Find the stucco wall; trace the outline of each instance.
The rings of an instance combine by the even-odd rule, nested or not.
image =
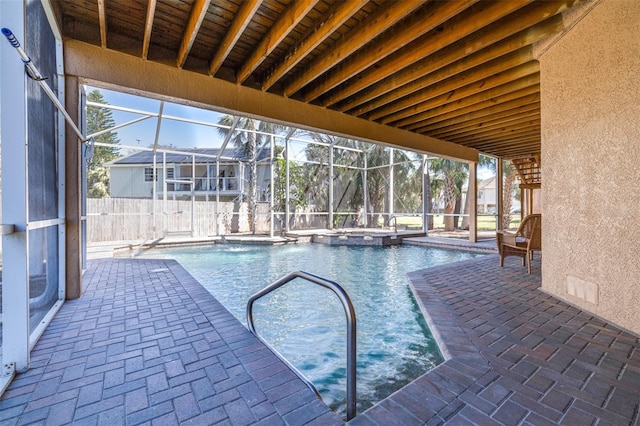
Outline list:
[[[640,335],[640,0],[604,0],[540,57],[541,71],[543,198],[543,253],[542,286],[544,290],[581,307]]]

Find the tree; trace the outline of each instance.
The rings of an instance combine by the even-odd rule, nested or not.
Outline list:
[[[510,224],[511,218],[512,197],[514,190],[514,185],[517,175],[517,171],[512,162],[506,160],[503,164],[503,173],[504,177],[503,192],[503,204],[502,208],[503,216],[503,228],[508,229]]]
[[[416,213],[421,211],[422,207],[422,191],[423,179],[422,160],[421,155],[398,149],[394,149],[394,163],[393,167],[394,177],[394,212]]]
[[[272,123],[262,121],[258,121],[248,117],[242,117],[238,121],[231,139],[233,143],[243,154],[243,160],[247,162],[249,166],[248,185],[247,193],[240,196],[246,199],[248,210],[248,222],[250,231],[255,234],[255,229],[257,194],[257,163],[258,147],[262,146],[268,142],[268,137],[262,133],[256,133],[257,131],[267,133],[276,133],[282,130],[282,126]],[[226,137],[233,125],[235,118],[229,115],[225,115],[220,119],[218,124],[227,126],[227,128],[218,127],[218,131],[221,136]]]
[[[320,211],[328,211],[330,186],[334,188],[333,213],[343,212],[347,214],[334,216],[334,225],[338,224],[341,217],[344,224],[351,213],[358,210],[362,203],[362,195],[357,201],[356,198],[360,184],[357,170],[346,168],[341,166],[353,166],[353,162],[358,162],[359,153],[346,149],[341,149],[346,147],[355,148],[356,142],[342,137],[314,132],[305,133],[317,144],[311,143],[305,149],[306,158],[314,164],[306,164],[304,168],[304,193],[311,198],[316,209]],[[333,175],[330,181],[330,162],[331,150],[333,150]]]
[[[445,231],[453,231],[455,223],[453,214],[455,210],[456,199],[459,193],[458,184],[466,179],[468,171],[468,166],[467,164],[448,159],[438,158],[431,161],[431,168],[435,173],[440,175],[444,184],[443,194],[444,196],[444,219]]]
[[[117,158],[119,154],[119,150],[116,146],[119,142],[116,132],[105,132],[94,137],[94,142],[110,146],[97,145],[95,146],[92,158],[87,161],[87,196],[91,198],[101,198],[109,196],[109,170],[104,164]],[[87,134],[89,135],[114,127],[116,122],[113,120],[111,110],[104,108],[89,106],[87,108]],[[97,90],[92,90],[87,96],[87,100],[91,102],[108,105],[101,93]]]
[[[503,176],[498,178],[503,179],[503,188],[502,197],[503,203],[501,207],[502,208],[503,220],[502,225],[503,229],[508,229],[510,224],[511,218],[512,197],[514,194],[514,188],[513,188],[517,175],[517,171],[511,161],[503,161]],[[502,161],[498,159],[495,160],[489,157],[484,156],[480,156],[480,164],[491,169],[495,173],[497,170],[497,161]]]
[[[286,167],[289,166],[289,199],[295,212],[296,207],[305,207],[306,201],[303,191],[301,191],[305,184],[303,176],[303,171],[301,166],[295,162],[284,158],[283,153],[283,148],[278,146],[275,151],[274,174],[274,187],[271,195],[273,198],[275,211],[282,212],[286,212],[286,201],[287,197],[286,190]]]
[[[385,203],[388,199],[385,195],[389,187],[388,167],[382,167],[388,163],[388,153],[383,146],[375,144],[371,144],[365,151],[367,162],[366,184],[367,196],[367,208],[366,227],[377,227],[380,221],[381,214],[384,210]]]

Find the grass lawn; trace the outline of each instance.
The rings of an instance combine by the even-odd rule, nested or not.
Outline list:
[[[496,216],[492,215],[478,215],[477,228],[479,230],[496,230]],[[422,217],[416,216],[403,216],[397,215],[397,225],[405,225],[412,228],[417,228],[422,226]],[[444,229],[444,215],[434,215],[434,229]],[[509,229],[517,229],[521,221],[519,213],[511,216],[511,219]]]

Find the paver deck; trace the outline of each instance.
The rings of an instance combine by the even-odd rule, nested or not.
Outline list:
[[[0,401],[0,424],[267,424],[338,424],[343,423],[312,392],[210,295],[176,262],[164,260],[107,259],[93,262],[85,275],[86,293],[81,299],[65,303],[32,352],[32,369],[18,375]],[[638,425],[640,402],[640,338],[540,292],[540,262],[537,258],[530,276],[516,258],[508,258],[503,269],[493,255],[410,273],[411,285],[448,360],[351,421],[353,425],[472,424],[536,425],[555,424],[580,425]]]
[[[317,398],[314,393],[174,260],[109,259],[93,261],[83,280],[87,290],[82,298],[65,303],[32,351],[30,370],[17,376],[0,401],[0,424],[82,424],[93,425],[182,424],[207,425],[220,423],[236,425],[259,424],[343,424],[342,420]]]
[[[503,269],[498,266],[499,256],[491,255],[443,266],[426,269],[410,274],[411,285],[447,360],[442,364],[355,419],[352,424],[402,424],[555,425],[637,425],[639,420],[640,396],[640,338],[561,301],[539,290],[541,281],[539,256],[533,263],[535,273],[528,275],[517,258],[507,258]]]

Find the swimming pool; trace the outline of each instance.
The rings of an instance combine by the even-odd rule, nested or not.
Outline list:
[[[373,247],[333,246],[318,244],[296,244],[283,246],[223,245],[180,247],[160,250],[163,256],[176,259],[215,297],[246,326],[246,303],[251,295],[290,272],[301,270],[335,281],[345,288],[353,302],[357,317],[357,409],[360,413],[443,361],[409,286],[405,273],[428,267],[470,258],[479,254],[412,246]],[[346,388],[346,331],[344,311],[336,297],[327,289],[296,279],[275,292],[257,301],[253,308],[256,328],[263,337],[314,383],[325,402],[344,416]]]

